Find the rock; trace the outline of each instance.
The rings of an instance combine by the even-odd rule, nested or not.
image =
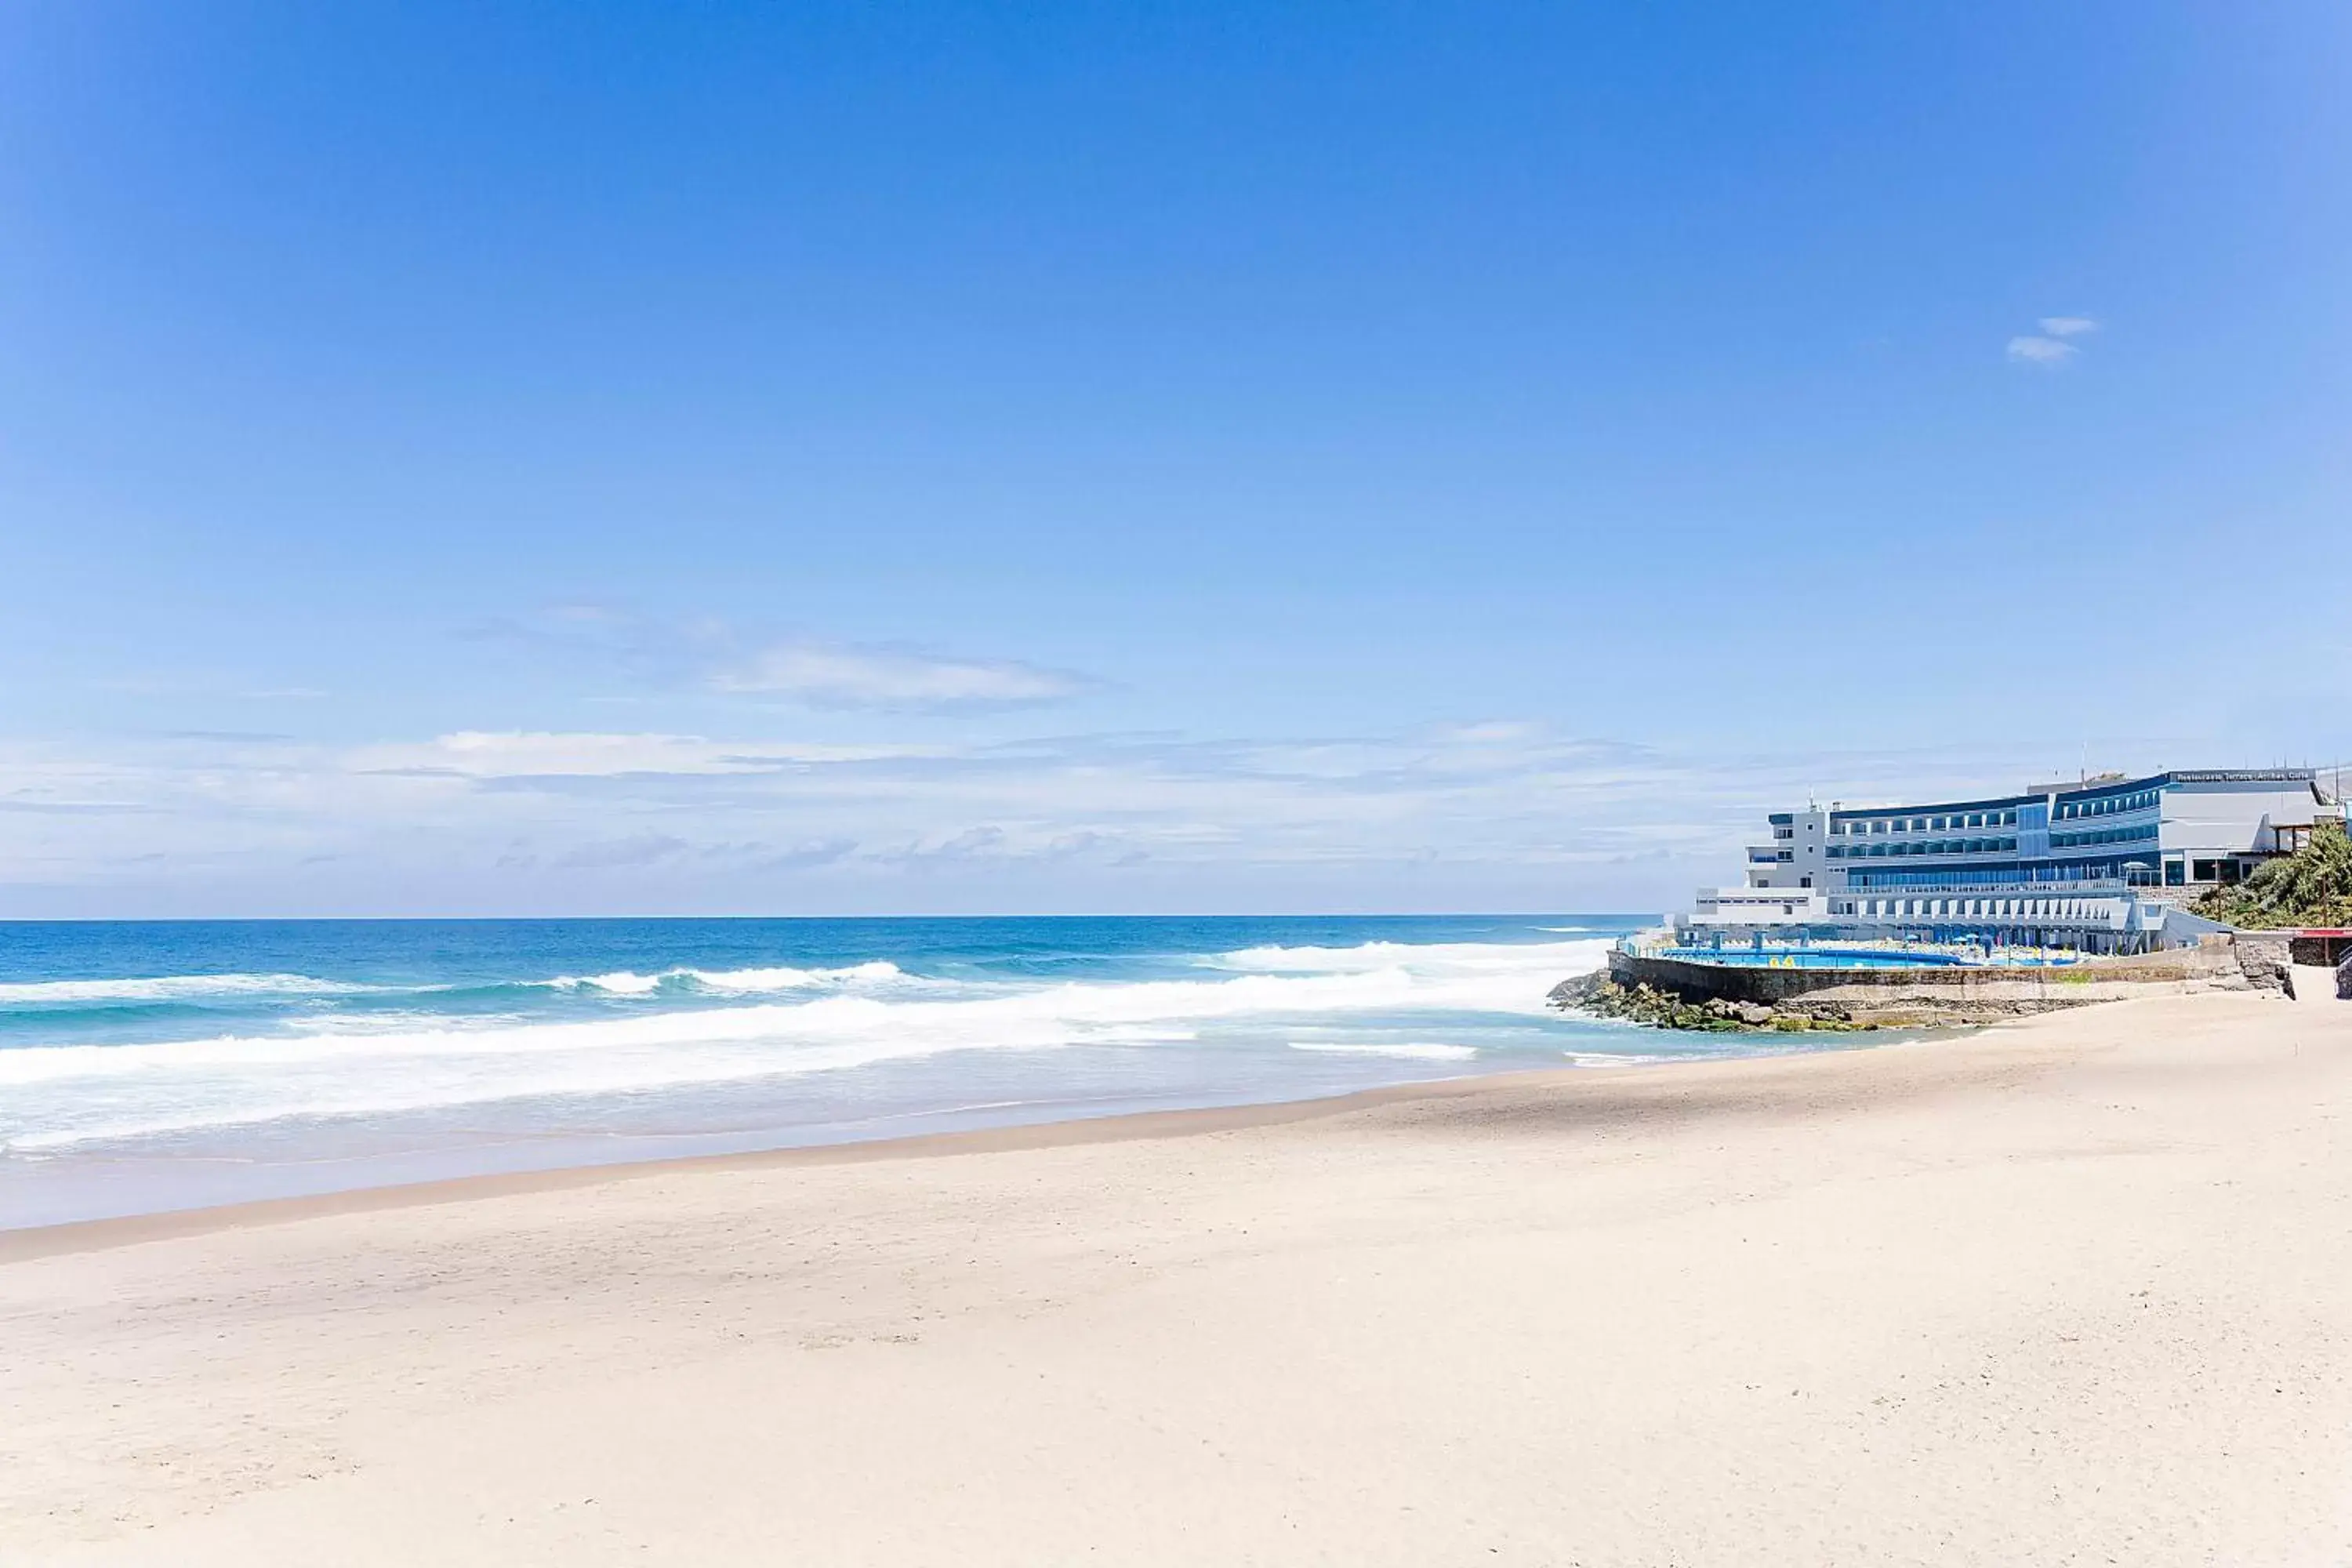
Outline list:
[[[1769,1026],[1776,1014],[1770,1006],[1716,997],[1696,1002],[1642,982],[1629,988],[1604,975],[1592,975],[1561,983],[1549,994],[1552,1005],[1659,1027],[1705,1032],[1728,1032]]]
[[[2291,994],[2290,933],[2283,931],[2240,931],[2234,936],[2233,944],[2240,972],[2255,987]]]
[[[1573,1007],[1589,1007],[1598,994],[1605,988],[1611,990],[1618,989],[1604,970],[1565,980],[1551,989],[1548,995],[1549,1004],[1563,1010]]]

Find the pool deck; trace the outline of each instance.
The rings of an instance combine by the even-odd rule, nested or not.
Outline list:
[[[1648,949],[1642,954],[1701,963],[1751,967],[1855,970],[1897,969],[1963,966],[2031,968],[2071,966],[2086,961],[2085,954],[2047,953],[2031,950],[1996,950],[1990,956],[1981,949],[1900,946],[1728,946],[1721,948],[1666,947]]]
[[[2165,992],[2254,988],[2261,982],[2246,969],[2231,944],[2225,942],[2149,954],[2056,964],[1986,963],[1921,962],[1830,966],[1775,965],[1617,951],[1609,955],[1610,977],[1628,988],[1641,984],[1697,1003],[1715,1001],[1884,1022],[1970,1023]]]

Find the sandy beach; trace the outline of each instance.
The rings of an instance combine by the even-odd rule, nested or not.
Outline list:
[[[2352,1556],[2352,1008],[2210,994],[2124,1003],[1925,1043],[1759,1060],[1494,1078],[1266,1110],[1204,1112],[866,1149],[478,1183],[0,1236],[0,1559],[12,1564],[1034,1563],[2330,1563]]]

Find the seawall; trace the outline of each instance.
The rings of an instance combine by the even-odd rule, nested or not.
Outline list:
[[[1769,1022],[1769,1013],[1885,1023],[1977,1022],[2168,991],[2286,988],[2285,944],[2243,943],[2225,939],[2210,939],[2194,948],[2053,966],[1924,965],[1866,969],[1794,968],[1722,963],[1614,952],[1609,957],[1608,978],[1629,991],[1640,986],[1697,1006],[1717,1003],[1751,1023]]]

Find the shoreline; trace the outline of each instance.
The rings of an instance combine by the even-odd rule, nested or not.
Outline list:
[[[1324,1098],[426,1184],[29,1230],[1,1237],[0,1556],[68,1568],[234,1568],[262,1562],[742,1564],[793,1560],[1014,1568],[1045,1562],[1295,1563],[1305,1550],[1375,1568],[1493,1562],[2155,1563],[2333,1561],[2352,1546],[2337,1483],[2352,1463],[2352,1237],[2340,1126],[2352,1099],[2352,1008],[2214,993],[2074,1009],[1972,1033],[1739,1058],[1454,1078]]]
[[[0,1233],[449,1180],[899,1139],[1030,1123],[1326,1097],[1423,1079],[1545,1068],[1623,1046],[1594,1024],[1542,1008],[1543,989],[1601,961],[1608,921],[1417,916],[1296,919],[964,920],[961,932],[914,921],[903,933],[820,929],[715,935],[691,923],[621,920],[607,932],[490,921],[480,932],[424,942],[307,929],[259,938],[204,921],[175,945],[142,947],[134,935],[10,951],[0,1004]]]
[[[680,1173],[848,1165],[1191,1137],[1285,1125],[1408,1101],[1455,1098],[1486,1087],[1533,1087],[1558,1080],[1595,1079],[1662,1068],[1699,1068],[1821,1053],[1796,1048],[1746,1058],[1697,1059],[1686,1062],[1631,1061],[1622,1067],[1549,1067],[1425,1079],[1295,1100],[1134,1111],[835,1142],[551,1166],[526,1171],[493,1172],[0,1229],[0,1264],[337,1216],[557,1192]]]

